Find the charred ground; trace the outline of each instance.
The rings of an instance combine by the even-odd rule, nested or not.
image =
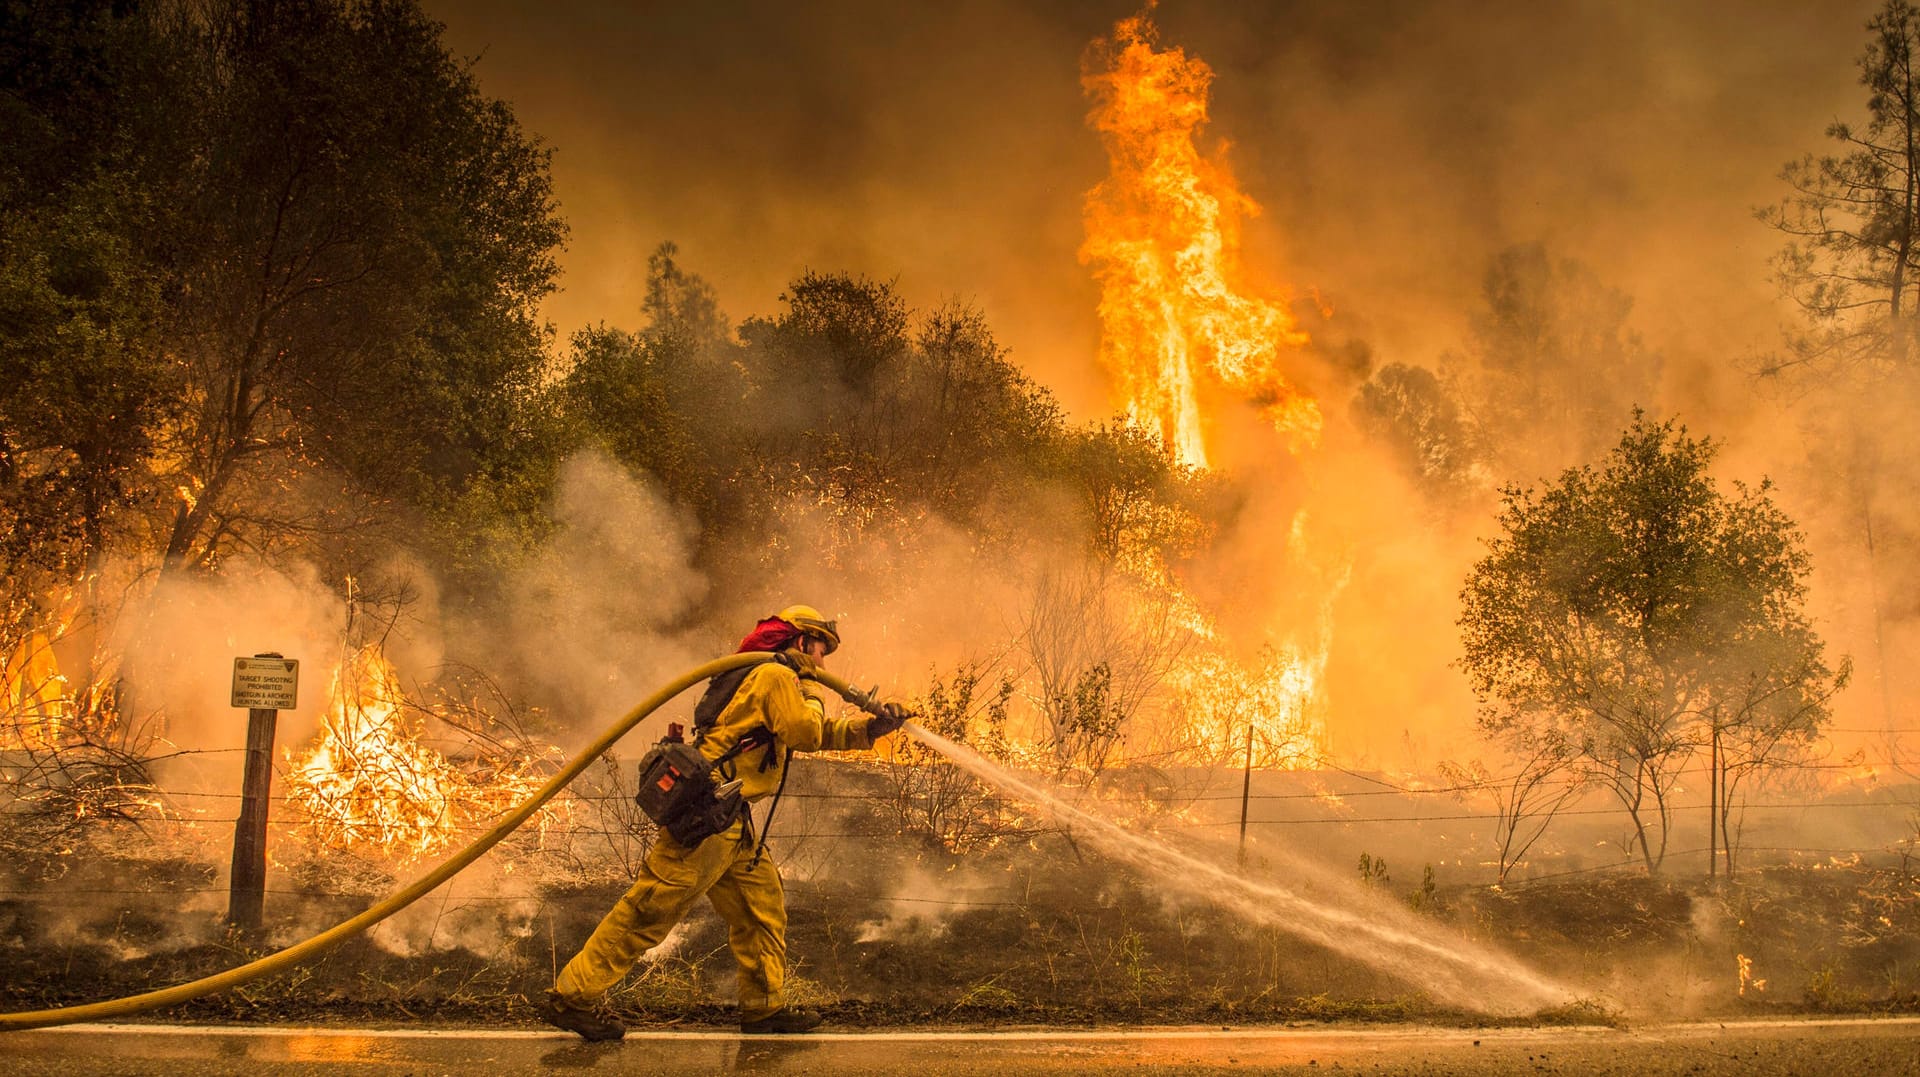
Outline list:
[[[844,1025],[1235,1024],[1304,1020],[1421,1021],[1472,1024],[1508,1020],[1632,1021],[1647,1015],[1726,1016],[1766,1012],[1920,1012],[1920,873],[1912,863],[1755,866],[1731,880],[1592,870],[1506,886],[1394,883],[1381,868],[1369,881],[1427,917],[1506,951],[1583,992],[1584,1000],[1562,1011],[1497,1018],[1451,1008],[1381,971],[1203,902],[1170,898],[1156,880],[1110,862],[1063,832],[1042,828],[959,855],[924,837],[847,842],[802,814],[789,820],[786,845],[793,994]],[[341,857],[328,872],[311,872],[270,893],[266,938],[224,932],[206,899],[218,869],[185,858],[14,856],[0,901],[0,951],[6,958],[5,1008],[19,1010],[92,1001],[168,986],[230,967],[360,911],[405,871]],[[170,1016],[204,1020],[515,1023],[626,885],[619,878],[519,880],[511,901],[482,890],[428,898],[441,906],[397,935],[355,938],[299,969],[170,1011]],[[675,1026],[730,1025],[733,969],[722,922],[703,906],[612,995],[611,1004],[634,1023]],[[884,788],[870,774],[831,787],[873,794],[854,811],[873,811]],[[1256,876],[1276,871],[1256,854],[1246,870]],[[810,870],[826,856],[839,864],[830,875]],[[853,825],[842,808],[833,826]]]

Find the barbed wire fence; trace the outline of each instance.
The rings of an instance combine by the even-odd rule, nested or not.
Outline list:
[[[1285,844],[1298,832],[1333,828],[1363,841],[1369,828],[1494,823],[1500,812],[1474,809],[1468,803],[1504,778],[1446,785],[1411,785],[1347,768],[1331,767],[1315,773],[1288,772],[1284,780],[1315,783],[1318,788],[1247,793],[1244,801],[1256,809],[1307,807],[1312,814],[1283,815],[1264,810],[1252,815],[1249,826],[1262,840]],[[942,835],[906,830],[886,800],[892,792],[880,777],[903,764],[799,757],[795,770],[807,777],[784,795],[788,806],[777,819],[771,841],[800,889],[829,874],[823,866],[846,861],[846,843],[898,845],[902,840],[938,844]],[[603,878],[631,877],[653,834],[623,783],[632,762],[609,758],[588,783],[563,794],[570,811],[562,836],[594,848],[524,846],[575,864],[596,857],[606,861]],[[1744,854],[1767,854],[1787,863],[1846,858],[1911,865],[1920,831],[1920,786],[1908,791],[1749,802],[1747,812],[1832,814],[1906,828],[1903,836],[1878,843],[1838,846],[1821,843],[1745,846]],[[114,793],[115,814],[80,821],[88,825],[131,825],[155,834],[182,826],[197,832],[201,845],[218,847],[238,817],[239,792],[171,787],[144,779]],[[1221,831],[1239,826],[1239,815],[1206,818],[1201,806],[1241,804],[1241,792],[1184,793],[1175,811],[1135,802],[1118,806],[1144,815],[1140,824],[1170,833]],[[996,792],[974,792],[976,807],[1002,814],[993,834],[994,843],[1032,841],[1061,830]],[[437,841],[417,843],[432,850],[451,847],[490,828],[490,818],[430,824]],[[281,759],[272,799],[280,840],[290,840],[301,821],[282,780],[288,765]],[[1617,863],[1589,864],[1519,876],[1510,886],[1600,872],[1637,870],[1638,861],[1623,855]],[[1918,761],[1890,755],[1838,763],[1783,764],[1783,769],[1822,773],[1882,766],[1913,768]],[[0,788],[47,776],[45,758],[18,759],[0,751]],[[151,894],[149,890],[18,887],[0,890],[0,898],[58,900],[61,893]],[[1599,821],[1627,816],[1627,809],[1615,806],[1562,807],[1555,817]],[[364,892],[283,886],[268,893],[349,898],[366,896]],[[1385,798],[1412,808],[1365,813],[1352,807]],[[244,748],[172,751],[164,757],[238,755]],[[896,898],[896,900],[962,907],[981,904],[976,899]],[[1709,804],[1681,803],[1672,807],[1675,818],[1709,811]],[[222,886],[168,891],[185,895],[226,893]],[[1334,773],[1360,784],[1339,788],[1325,780]],[[1671,849],[1669,859],[1698,855],[1705,849]],[[1680,770],[1679,774],[1705,775],[1706,767]],[[0,807],[10,815],[22,807],[18,801]],[[524,901],[478,896],[467,900]]]

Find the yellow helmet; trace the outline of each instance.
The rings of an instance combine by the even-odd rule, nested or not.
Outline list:
[[[821,640],[826,643],[829,654],[838,648],[841,642],[836,621],[825,617],[816,608],[805,605],[793,605],[782,610],[774,616],[798,629],[804,634]]]

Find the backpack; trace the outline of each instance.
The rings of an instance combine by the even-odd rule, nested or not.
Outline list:
[[[756,664],[733,669],[712,678],[694,710],[694,740],[690,745],[683,738],[679,724],[670,725],[668,734],[643,757],[639,765],[639,788],[634,800],[651,820],[665,829],[678,842],[691,850],[709,837],[727,830],[746,808],[729,765],[737,756],[762,745],[768,749],[760,767],[767,770],[775,759],[773,732],[764,726],[748,733],[718,759],[708,762],[697,746],[711,730]],[[797,666],[784,655],[775,660],[797,670]]]

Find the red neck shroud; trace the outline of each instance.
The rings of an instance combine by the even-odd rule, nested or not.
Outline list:
[[[802,634],[798,628],[779,618],[769,618],[759,622],[754,630],[741,641],[738,652],[762,651],[777,652],[785,649],[799,639]]]

